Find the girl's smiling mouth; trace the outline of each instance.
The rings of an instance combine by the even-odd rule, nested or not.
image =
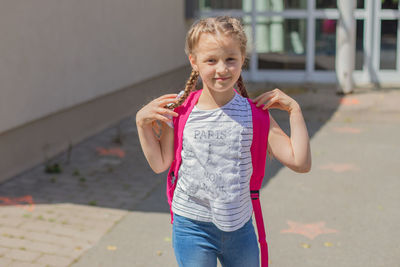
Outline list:
[[[219,77],[215,78],[215,80],[223,81],[228,79],[231,77]]]

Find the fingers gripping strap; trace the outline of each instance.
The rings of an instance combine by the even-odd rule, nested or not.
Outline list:
[[[261,262],[261,266],[264,267],[268,267],[268,250],[264,225],[261,207],[260,202],[258,198],[254,199],[252,199],[253,209],[256,222],[258,235],[258,239],[260,246]]]

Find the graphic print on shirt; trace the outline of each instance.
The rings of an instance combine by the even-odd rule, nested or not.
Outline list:
[[[239,229],[252,216],[252,207],[249,186],[250,177],[252,172],[251,154],[250,150],[253,130],[251,109],[248,100],[237,94],[226,106],[213,110],[200,110],[194,107],[189,116],[183,131],[181,156],[182,160],[178,173],[178,179],[172,202],[172,211],[177,214],[189,218],[202,221],[211,221],[220,229],[226,231],[233,231]]]
[[[241,190],[241,167],[241,144],[244,138],[243,134],[246,134],[252,126],[249,122],[249,116],[251,116],[247,104],[247,100],[241,98],[237,95],[230,103],[219,109],[209,111],[199,110],[195,107],[189,117],[185,127],[183,136],[182,163],[180,170],[180,177],[184,177],[181,183],[181,188],[186,191],[188,195],[200,199],[212,199],[225,202],[237,201],[240,196],[236,193]]]
[[[194,131],[191,137],[197,148],[197,146],[204,151],[207,156],[206,158],[198,157],[196,158],[204,169],[211,168],[216,166],[220,163],[219,160],[218,149],[226,147],[232,147],[232,140],[228,140],[226,137],[232,135],[232,129],[210,130],[205,130],[199,129]],[[188,148],[192,151],[194,155],[193,156],[199,155],[199,151],[197,151],[192,147]]]
[[[190,169],[190,175],[196,178],[187,187],[187,192],[191,195],[196,195],[200,189],[204,197],[216,199],[229,199],[229,195],[225,189],[225,183],[222,176],[222,173],[217,166],[225,166],[229,165],[229,159],[237,157],[237,152],[235,152],[230,149],[234,142],[239,142],[238,138],[227,138],[234,135],[231,134],[232,129],[212,129],[204,130],[204,127],[199,125],[199,129],[194,129],[188,138],[191,138],[192,144],[184,140],[183,144],[184,158],[187,163],[194,162]],[[185,175],[185,168],[182,168],[180,175]]]

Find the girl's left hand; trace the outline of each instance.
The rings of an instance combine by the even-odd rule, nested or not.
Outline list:
[[[280,90],[278,89],[274,89],[274,90],[266,92],[253,99],[253,102],[256,103],[256,106],[259,107],[262,105],[265,105],[261,108],[264,110],[269,109],[278,109],[286,111],[290,113],[294,108],[299,108],[299,106],[297,102],[293,99]]]

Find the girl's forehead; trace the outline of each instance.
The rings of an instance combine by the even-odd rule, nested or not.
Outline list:
[[[229,53],[234,53],[241,52],[240,47],[240,42],[234,37],[230,35],[226,34],[220,34],[202,33],[199,38],[197,43],[195,46],[195,52],[207,53],[211,53],[217,51],[223,51]]]

